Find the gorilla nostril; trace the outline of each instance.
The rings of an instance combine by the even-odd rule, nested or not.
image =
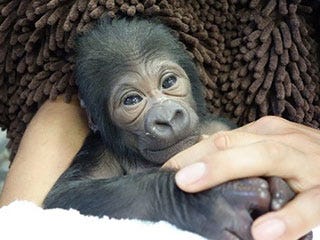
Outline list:
[[[179,110],[176,110],[175,117],[178,118],[183,116],[183,111],[181,109],[177,109]]]
[[[177,109],[174,114],[171,120],[171,121],[175,121],[179,120],[177,121],[183,120],[184,116],[184,111],[181,109]]]
[[[162,127],[169,126],[170,125],[168,121],[160,120],[155,120],[155,125],[158,126],[164,126]]]
[[[156,120],[153,125],[152,130],[153,133],[158,137],[170,137],[168,136],[172,135],[172,126],[168,121]]]
[[[163,127],[172,127],[173,124],[180,122],[184,118],[184,114],[183,110],[179,109],[178,109],[174,111],[171,116],[163,116],[163,118],[161,119],[156,119],[154,123],[156,126]]]

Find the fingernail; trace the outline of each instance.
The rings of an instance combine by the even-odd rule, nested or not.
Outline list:
[[[199,162],[187,166],[178,171],[175,177],[176,181],[177,184],[181,186],[184,185],[189,185],[194,183],[201,179],[204,174],[206,170],[206,167],[204,163],[203,162]]]
[[[274,240],[278,239],[284,234],[285,230],[285,226],[284,222],[278,219],[269,219],[271,220],[264,221],[260,223],[256,226],[254,226],[252,230],[252,234],[255,240]]]

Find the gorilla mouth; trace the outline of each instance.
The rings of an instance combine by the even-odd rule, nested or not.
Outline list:
[[[158,164],[163,164],[173,156],[178,153],[191,146],[198,142],[200,137],[199,135],[192,135],[194,136],[189,136],[173,144],[165,146],[164,148],[150,149],[145,149],[142,151],[142,155],[147,159]]]

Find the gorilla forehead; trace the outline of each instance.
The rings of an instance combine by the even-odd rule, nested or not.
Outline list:
[[[180,56],[176,53],[184,54],[181,48],[182,44],[170,34],[170,29],[161,24],[159,24],[149,21],[140,21],[136,19],[130,20],[124,19],[113,21],[109,24],[105,24],[105,19],[99,22],[95,28],[85,34],[77,40],[78,50],[78,56],[87,60],[98,60],[105,64],[117,66],[120,64],[130,64],[130,62],[135,62],[141,59],[148,58],[160,52],[173,56]]]
[[[117,79],[123,75],[123,72],[132,70],[137,64],[164,56],[179,65],[190,75],[189,73],[195,72],[194,66],[190,66],[189,56],[184,49],[182,44],[171,34],[170,29],[163,25],[152,21],[142,21],[138,19],[122,19],[108,23],[106,19],[102,19],[95,27],[77,39],[76,76],[76,80],[79,87],[79,91],[81,96],[87,105],[101,104],[101,100],[107,98],[105,90],[109,88],[111,79]]]

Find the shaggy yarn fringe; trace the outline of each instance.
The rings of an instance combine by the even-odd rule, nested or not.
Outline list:
[[[84,32],[94,24],[95,20],[106,15],[111,17],[120,16],[156,16],[173,29],[195,60],[204,86],[209,110],[230,118],[239,125],[247,123],[267,114],[282,116],[290,120],[318,128],[320,124],[319,77],[319,59],[317,59],[318,45],[314,39],[315,32],[309,18],[313,13],[312,8],[299,0],[137,0],[0,0],[0,127],[8,129],[8,136],[11,140],[9,145],[14,155],[27,125],[36,111],[46,99],[54,99],[63,93],[67,102],[76,91],[73,74],[74,60],[74,40],[77,34]]]

